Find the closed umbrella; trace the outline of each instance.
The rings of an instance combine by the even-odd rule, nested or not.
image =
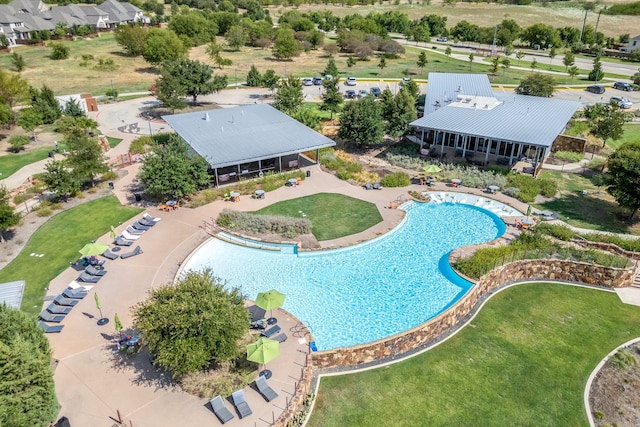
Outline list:
[[[262,337],[255,342],[247,346],[247,360],[257,363],[265,365],[265,371],[260,375],[264,374],[267,378],[271,376],[270,371],[266,370],[266,364],[280,355],[279,343],[280,342]]]
[[[117,234],[115,229],[114,226],[111,226],[110,229],[111,229],[110,234],[111,238],[114,239],[116,238]]]
[[[271,310],[282,306],[285,299],[285,295],[281,293],[274,289],[266,292],[259,293],[255,301],[256,305],[261,308],[265,310]]]
[[[85,257],[99,255],[103,253],[108,249],[109,245],[99,242],[94,242],[86,244],[83,248],[82,247],[79,251],[80,254]]]
[[[427,173],[437,173],[441,171],[441,168],[436,165],[432,164],[431,164],[424,167],[423,166],[423,170]]]

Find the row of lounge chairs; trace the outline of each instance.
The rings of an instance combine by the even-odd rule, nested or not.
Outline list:
[[[55,323],[61,323],[66,316],[79,301],[87,296],[88,292],[93,286],[80,285],[74,280],[61,294],[57,295],[47,307],[39,313],[39,326],[43,329],[45,333],[60,333],[65,325],[50,325],[44,322]]]
[[[214,413],[223,425],[234,418],[234,416],[228,408],[224,404],[224,399],[219,395],[209,401]],[[237,414],[240,419],[250,416],[252,411],[246,400],[242,389],[232,393],[231,398]],[[269,385],[265,377],[260,375],[255,381],[256,388],[266,401],[270,402],[279,396]]]
[[[134,242],[142,236],[142,234],[154,226],[161,218],[153,217],[147,213],[145,213],[142,218],[127,227],[121,234],[115,238],[115,244],[118,246],[132,246]],[[121,258],[127,258],[142,253],[138,246],[134,251],[118,256]],[[117,259],[118,255],[108,250],[102,255],[107,258],[112,259]]]

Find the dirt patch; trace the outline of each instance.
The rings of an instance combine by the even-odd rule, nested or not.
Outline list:
[[[640,358],[638,345],[629,347],[629,353],[636,361],[636,365],[630,364],[623,368],[615,366],[611,361],[607,362],[596,376],[589,392],[589,400],[593,417],[596,426],[603,426],[634,427],[640,425],[640,408],[638,404],[640,400]]]

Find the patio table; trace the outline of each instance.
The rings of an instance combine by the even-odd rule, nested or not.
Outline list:
[[[296,178],[292,178],[288,180],[288,183],[292,186],[296,186],[298,181]]]

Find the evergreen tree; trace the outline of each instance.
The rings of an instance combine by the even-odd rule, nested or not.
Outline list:
[[[400,137],[406,134],[410,128],[409,124],[417,118],[417,113],[415,105],[416,100],[407,87],[403,87],[396,95],[393,99],[391,114],[385,117],[387,121],[386,129],[388,134],[393,137]]]
[[[592,81],[598,81],[602,80],[604,76],[604,72],[602,70],[602,66],[600,56],[596,56],[594,60],[593,61],[593,68],[590,72],[588,76],[588,79]]]
[[[323,96],[323,100],[320,108],[325,111],[330,111],[331,114],[330,119],[332,120],[334,114],[340,111],[344,99],[338,87],[339,83],[339,79],[336,77],[331,80],[323,80],[323,86],[325,90],[325,94]]]
[[[72,98],[66,103],[64,111],[64,115],[76,118],[86,117],[85,113],[80,106],[78,102],[73,98]]]
[[[420,68],[422,72],[424,72],[424,68],[427,66],[428,62],[428,58],[426,52],[422,51],[421,51],[419,55],[418,59],[416,63],[419,68]]]
[[[331,75],[334,79],[338,79],[339,73],[334,57],[330,57],[324,71],[324,75]]]
[[[302,105],[303,97],[301,80],[293,76],[290,75],[288,79],[280,81],[278,89],[275,98],[274,107],[283,112],[290,115]]]
[[[248,73],[246,79],[247,86],[252,87],[260,87],[263,85],[263,81],[262,76],[255,65],[252,65],[249,72]]]
[[[32,107],[42,118],[44,124],[51,124],[61,117],[62,113],[61,109],[53,91],[48,86],[43,85],[41,91],[36,88],[31,88],[32,98]]]

